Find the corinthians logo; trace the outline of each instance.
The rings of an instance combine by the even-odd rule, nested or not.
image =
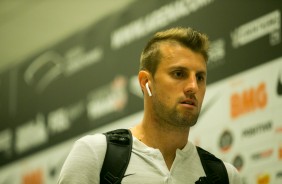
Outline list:
[[[219,144],[219,146],[221,150],[222,151],[224,152],[229,151],[233,143],[233,136],[229,130],[225,130],[220,137]]]
[[[237,169],[239,171],[243,168],[244,164],[244,161],[242,156],[241,155],[237,155],[233,160],[233,164]]]

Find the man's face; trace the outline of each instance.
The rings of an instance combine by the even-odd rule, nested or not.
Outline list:
[[[154,117],[155,117],[157,121],[167,123],[176,127],[189,127],[194,125],[197,121],[200,112],[206,89],[206,76],[207,74],[206,63],[202,55],[180,45],[176,43],[165,43],[160,46],[161,56],[161,60],[154,76],[152,84],[153,94],[152,100]]]

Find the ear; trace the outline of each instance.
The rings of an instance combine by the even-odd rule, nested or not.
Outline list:
[[[138,77],[139,83],[143,93],[144,93],[144,92],[146,89],[146,84],[147,82],[151,83],[149,81],[151,80],[151,76],[149,72],[144,70],[140,70],[142,71],[139,71]]]

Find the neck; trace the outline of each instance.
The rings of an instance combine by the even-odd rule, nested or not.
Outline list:
[[[145,144],[150,147],[157,149],[159,149],[163,156],[167,165],[168,169],[170,169],[175,157],[177,148],[178,149],[183,149],[185,145],[186,145],[188,140],[189,128],[178,127],[174,127],[170,125],[166,124],[164,125],[158,122],[158,123],[153,121],[152,119],[147,119],[145,117],[141,123],[137,125],[131,130],[133,135]]]

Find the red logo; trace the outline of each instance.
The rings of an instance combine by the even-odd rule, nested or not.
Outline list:
[[[230,114],[233,119],[237,118],[242,115],[252,112],[258,109],[262,109],[266,107],[268,101],[266,88],[266,84],[263,82],[256,87],[253,87],[245,90],[240,93],[235,93],[231,95],[230,102],[231,110]]]

